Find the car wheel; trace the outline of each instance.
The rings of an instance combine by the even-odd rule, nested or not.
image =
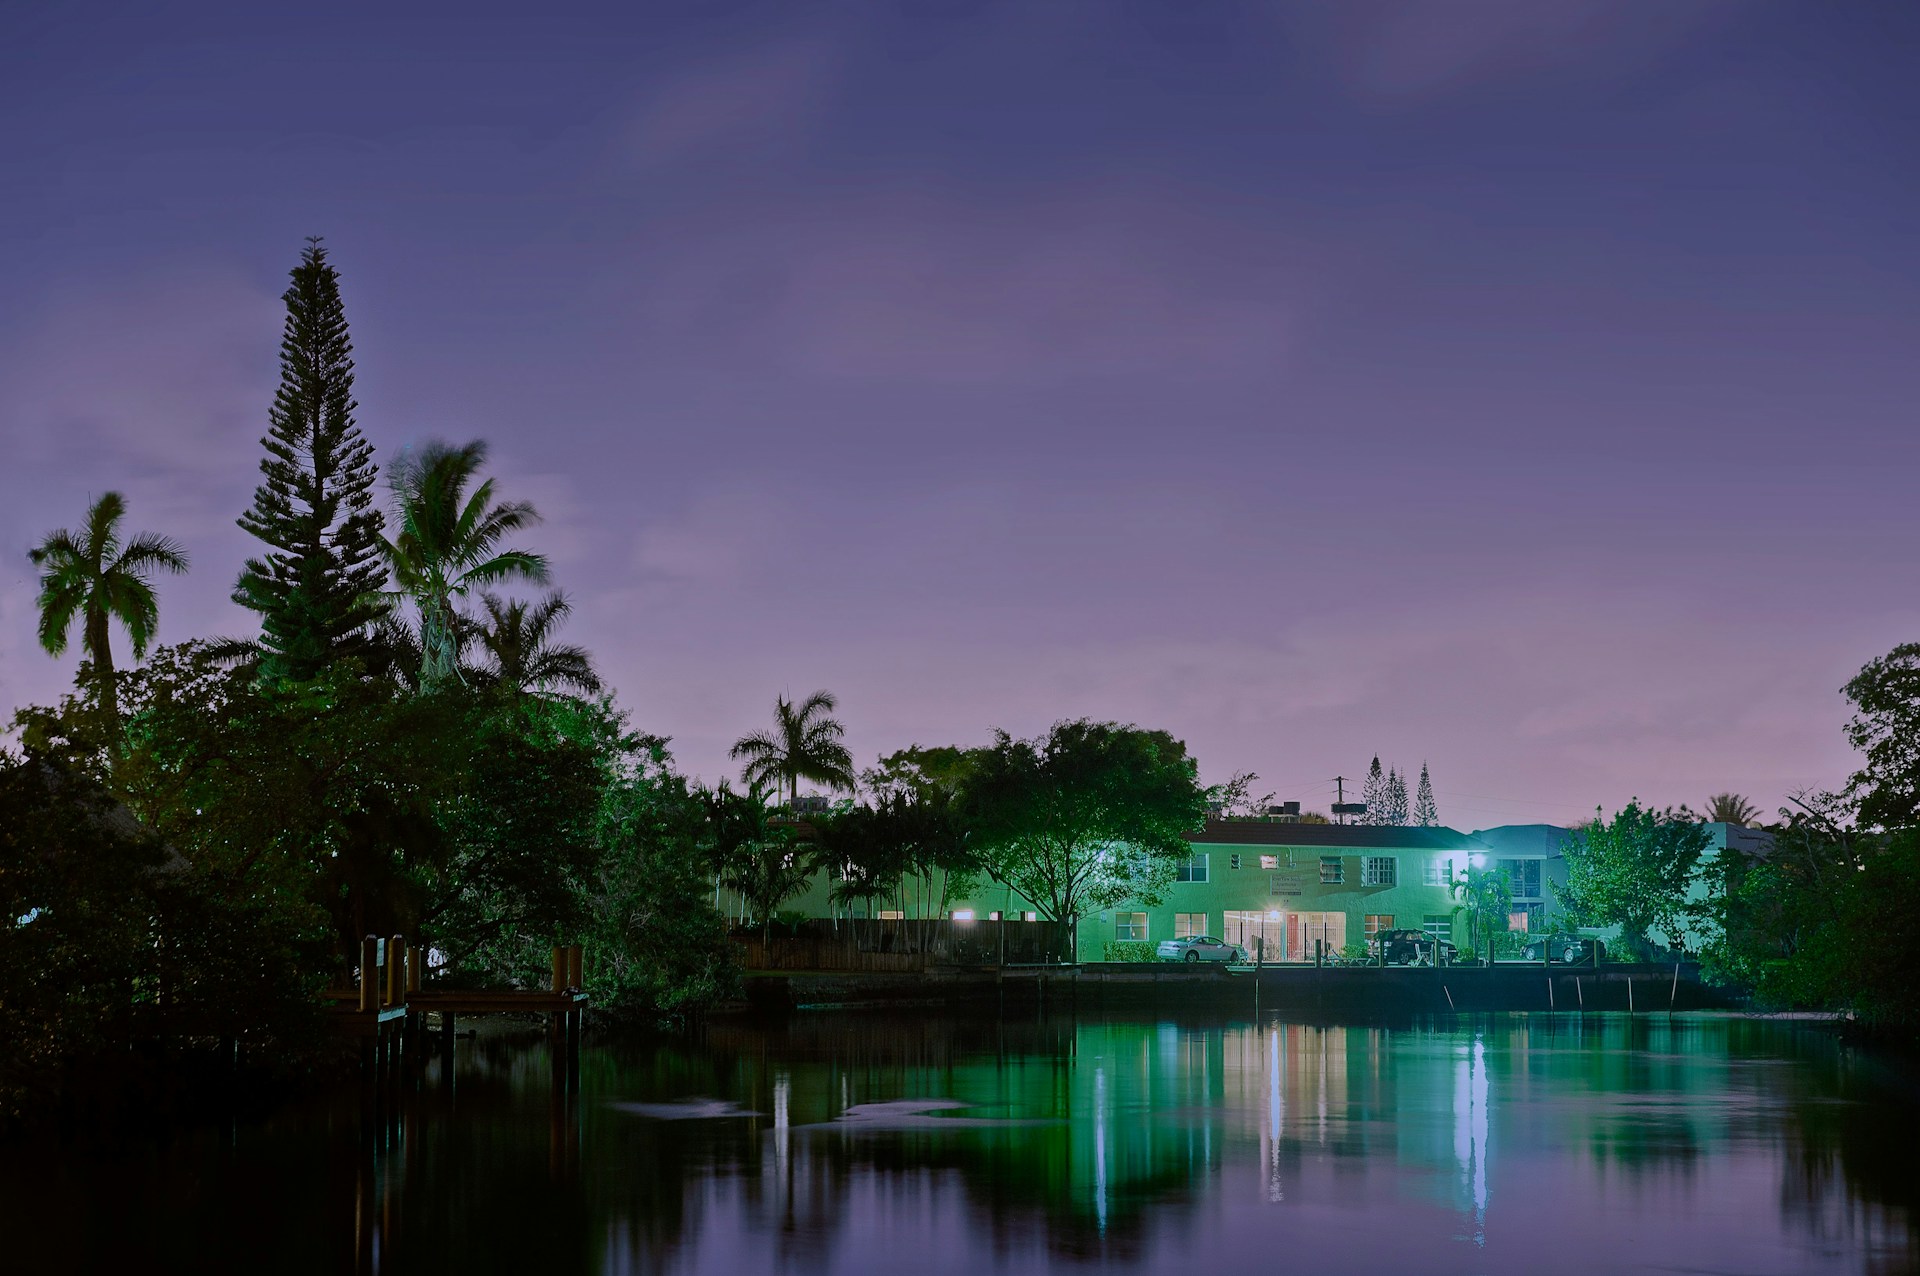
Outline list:
[[[1184,961],[1191,963],[1201,960],[1199,955],[1196,951],[1190,950],[1185,954]]]
[[[1562,957],[1563,962],[1570,965],[1575,964],[1580,960],[1581,954],[1578,948],[1570,946],[1563,950]]]

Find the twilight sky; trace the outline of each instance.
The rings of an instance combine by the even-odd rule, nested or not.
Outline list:
[[[1167,728],[1190,742],[1209,781],[1251,767],[1281,796],[1325,807],[1334,775],[1430,762],[1446,824],[1567,821],[1635,795],[1664,804],[1737,788],[1771,811],[1789,790],[1839,784],[1850,766],[1839,687],[1863,661],[1920,634],[1920,357],[1920,9],[1904,4],[1531,0],[1345,0],[1335,3],[692,4],[498,5],[10,5],[0,18],[0,708],[57,695],[76,664],[37,651],[28,545],[110,487],[128,494],[133,525],[184,539],[195,571],[162,584],[162,641],[253,627],[226,598],[251,541],[233,525],[256,481],[287,274],[308,234],[327,237],[358,349],[360,422],[383,458],[431,437],[490,440],[506,496],[532,498],[584,642],[640,727],[670,735],[687,771],[716,778],[731,739],[768,719],[775,692],[838,691],[857,759],[909,743],[971,743],[1085,714]]]

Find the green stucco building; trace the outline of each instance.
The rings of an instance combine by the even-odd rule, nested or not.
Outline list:
[[[1269,961],[1312,961],[1317,943],[1330,955],[1385,929],[1423,929],[1452,939],[1456,903],[1446,883],[1471,865],[1505,867],[1514,890],[1513,929],[1535,925],[1547,902],[1549,845],[1496,852],[1484,841],[1448,828],[1313,824],[1274,819],[1212,820],[1192,838],[1193,855],[1158,904],[1127,903],[1082,917],[1078,931],[1078,960],[1101,961],[1112,942],[1152,942],[1194,934],[1215,935]],[[980,883],[963,896],[912,901],[897,909],[876,908],[875,917],[942,916],[958,921],[1036,920],[1042,916],[1036,906],[994,883]],[[825,874],[786,907],[816,918],[835,915]],[[858,904],[840,917],[868,915]]]

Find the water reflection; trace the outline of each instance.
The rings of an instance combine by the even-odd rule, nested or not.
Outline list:
[[[67,1237],[45,1267],[198,1270],[292,1270],[642,1272],[1040,1272],[1067,1260],[1146,1270],[1254,1267],[1312,1271],[1514,1272],[1685,1269],[1761,1272],[1911,1270],[1916,1264],[1911,1102],[1869,1064],[1816,1033],[1764,1021],[1534,1015],[1387,1025],[802,1017],[783,1029],[714,1026],[700,1043],[587,1053],[579,1100],[549,1099],[544,1047],[485,1041],[462,1051],[456,1090],[433,1077],[382,1155],[370,1156],[341,1108],[286,1115],[227,1144],[196,1139],[137,1155],[0,1159],[0,1207],[36,1219],[35,1238]]]

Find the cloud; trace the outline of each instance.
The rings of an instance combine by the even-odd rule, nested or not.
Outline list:
[[[1734,8],[1717,0],[1660,4],[1633,4],[1610,0],[1350,0],[1330,6],[1280,5],[1274,12],[1291,34],[1302,36],[1306,47],[1322,49],[1351,93],[1384,103],[1423,101],[1473,86],[1597,64],[1613,69],[1656,58]]]
[[[1237,217],[1195,198],[1104,188],[1096,182],[1067,192],[995,199],[957,191],[871,187],[761,210],[752,220],[676,234],[671,254],[654,256],[639,305],[649,331],[668,342],[692,332],[804,376],[830,380],[990,386],[1148,373],[1197,378],[1274,368],[1286,361],[1300,292],[1314,276],[1310,256],[1266,222]]]
[[[823,40],[806,39],[765,45],[696,65],[667,77],[648,94],[626,137],[629,156],[645,168],[774,145],[791,146],[807,134],[828,99],[839,59],[831,45]]]

